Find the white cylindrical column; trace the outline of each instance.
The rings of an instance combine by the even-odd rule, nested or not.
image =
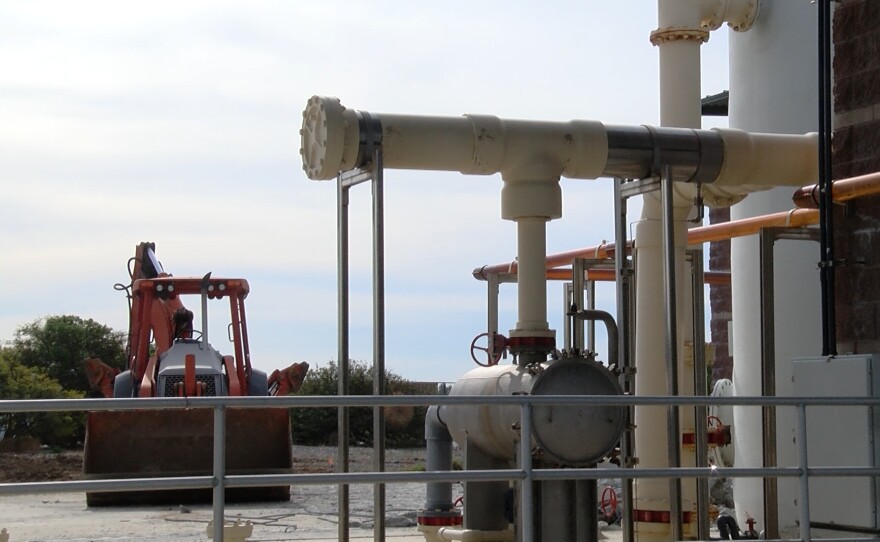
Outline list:
[[[808,2],[763,2],[760,16],[749,32],[730,34],[730,127],[751,131],[783,133],[802,133],[815,131],[817,126],[816,5]],[[775,248],[775,277],[776,391],[778,395],[791,395],[791,358],[820,353],[818,245],[803,241],[781,241]],[[741,396],[761,396],[761,358],[759,246],[758,236],[734,238],[731,250],[733,313],[732,353],[734,358],[733,379],[735,394]],[[735,467],[762,467],[762,425],[760,408],[734,408]],[[785,187],[751,195],[731,209],[731,220],[791,209],[791,191]],[[758,520],[756,530],[764,529],[762,480],[737,478],[734,483],[737,519],[741,526],[749,516]],[[794,413],[780,408],[777,412],[778,464],[796,465],[793,442]],[[797,529],[787,534],[784,528],[793,526],[798,517],[795,501],[798,489],[788,479],[779,479],[779,522],[782,536],[798,536]]]
[[[636,338],[635,353],[636,379],[635,388],[640,395],[668,395],[665,348],[664,257],[662,247],[661,207],[658,193],[651,193],[643,197],[642,218],[635,231],[636,271]],[[700,46],[710,37],[708,31],[700,28],[701,13],[697,2],[677,0],[658,0],[658,29],[651,34],[651,42],[659,47],[660,83],[660,109],[661,127],[701,128]],[[685,262],[687,215],[693,204],[693,186],[680,184],[675,187],[675,233],[677,337],[679,392],[693,394],[693,386],[680,386],[690,372],[682,365],[685,339],[691,337],[693,315],[690,309]],[[659,515],[670,511],[670,485],[667,479],[644,479],[636,481],[634,507],[637,512],[635,525],[636,539],[640,542],[669,539],[672,535],[670,524],[658,519]],[[639,459],[638,468],[660,468],[670,466],[667,449],[667,417],[665,408],[640,406],[635,409],[635,449]],[[696,496],[696,488],[693,481],[684,480],[681,486],[681,511],[690,513]],[[694,423],[692,409],[680,409],[679,414],[679,431],[693,431]],[[681,449],[681,466],[695,466],[694,449]],[[687,522],[682,522],[685,531],[692,532]]]

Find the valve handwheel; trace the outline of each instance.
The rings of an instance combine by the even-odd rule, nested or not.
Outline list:
[[[606,486],[602,493],[600,504],[600,510],[606,519],[615,518],[617,513],[618,499],[616,492],[612,486]]]
[[[476,336],[471,343],[470,348],[470,353],[473,361],[480,366],[487,367],[496,365],[500,360],[506,347],[506,337],[497,333],[488,333],[484,332]],[[485,346],[478,346],[477,343],[482,337],[488,337],[488,341],[489,345]],[[478,357],[478,352],[484,352],[487,361],[483,364]]]

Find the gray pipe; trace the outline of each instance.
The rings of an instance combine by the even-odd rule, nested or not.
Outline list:
[[[577,312],[575,315],[578,319],[592,321],[601,321],[605,326],[607,331],[609,356],[608,362],[609,366],[618,363],[618,327],[612,315],[606,311],[591,309],[586,309]]]
[[[426,459],[426,471],[452,471],[452,449],[453,441],[445,423],[441,420],[438,406],[433,405],[428,408],[425,419],[425,437],[427,442]],[[427,482],[427,497],[425,506],[426,510],[434,511],[438,510],[449,511],[453,509],[452,494],[452,482]]]

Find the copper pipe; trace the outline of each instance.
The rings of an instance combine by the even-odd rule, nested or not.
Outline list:
[[[753,217],[695,228],[688,231],[688,245],[694,245],[723,240],[727,240],[732,238],[756,234],[763,228],[770,227],[797,227],[817,224],[819,218],[817,209],[793,209],[792,210]]]
[[[840,203],[860,197],[880,194],[880,171],[869,174],[838,180],[832,183],[832,197],[834,201]],[[792,198],[797,207],[808,209],[817,209],[819,194],[818,185],[809,185],[796,190]]]
[[[553,254],[548,255],[546,259],[546,268],[551,269],[573,264],[573,260],[578,258],[599,259],[609,259],[614,257],[616,246],[614,242],[608,243],[604,242],[599,245]],[[473,276],[479,280],[487,280],[488,276],[493,274],[516,273],[518,264],[514,261],[508,263],[489,265],[478,268],[473,271]],[[627,242],[627,251],[631,250],[632,246],[632,241]]]
[[[585,275],[586,280],[605,282],[611,282],[615,280],[615,270],[611,269],[588,269]],[[548,280],[559,280],[563,281],[572,279],[572,268],[558,267],[547,269],[546,276]],[[704,284],[730,284],[730,272],[704,272]]]
[[[787,211],[694,228],[688,230],[688,245],[695,245],[755,234],[765,227],[797,227],[818,224],[818,211],[814,209],[793,209]],[[571,264],[575,258],[607,259],[613,257],[616,243],[604,243],[599,245],[548,255],[546,261],[547,268],[552,269]],[[517,269],[516,261],[508,263],[484,266],[473,271],[474,277],[479,280],[487,280],[490,274],[516,273]],[[631,251],[632,241],[627,243],[627,249]],[[596,273],[600,270],[590,270],[591,273]]]

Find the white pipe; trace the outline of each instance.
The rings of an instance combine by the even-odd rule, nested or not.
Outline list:
[[[372,114],[381,120],[384,166],[390,169],[406,169],[456,171],[466,174],[487,175],[501,173],[504,181],[518,185],[505,191],[524,193],[507,198],[505,218],[514,219],[519,216],[540,216],[555,218],[561,213],[557,196],[544,192],[550,189],[540,184],[556,182],[560,176],[575,179],[591,179],[615,174],[609,161],[610,151],[618,160],[631,159],[633,164],[650,167],[653,159],[663,159],[663,147],[638,153],[628,148],[609,148],[609,132],[623,130],[646,136],[637,143],[651,140],[650,131],[642,127],[607,127],[596,121],[577,120],[566,122],[523,121],[480,115],[448,117]],[[816,179],[817,146],[815,135],[786,135],[742,132],[738,130],[717,129],[699,133],[693,130],[681,130],[674,137],[692,140],[720,137],[723,146],[720,172],[716,170],[703,186],[704,191],[738,197],[756,189],[814,183]],[[357,111],[343,107],[337,98],[315,97],[310,99],[303,116],[302,147],[303,167],[310,179],[333,180],[338,172],[358,167],[360,124]]]
[[[816,51],[817,36],[816,5],[808,2],[773,2],[764,2],[761,17],[749,33],[730,35],[730,126],[746,130],[801,133],[816,130],[818,109]],[[817,354],[821,346],[817,244],[802,241],[777,243],[775,253],[775,291],[776,377],[777,395],[793,395],[790,359]],[[758,267],[759,247],[757,236],[734,239],[731,246],[731,262],[733,305],[732,354],[735,361],[733,371],[734,394],[740,396],[761,396],[761,334],[758,315],[761,308]],[[735,407],[733,411],[735,467],[758,467],[763,465],[760,408]],[[734,481],[734,496],[738,523],[744,525],[747,514],[757,520],[756,530],[764,530],[762,479],[739,478]],[[789,209],[791,204],[789,190],[777,189],[754,195],[731,208],[731,220],[740,219]],[[778,483],[779,524],[782,537],[798,537],[798,491],[796,483],[781,478]],[[795,420],[791,409],[777,409],[777,460],[779,465],[796,465],[796,449],[793,443]],[[801,158],[805,166],[816,167],[817,158]]]
[[[497,531],[486,531],[470,529],[456,529],[444,527],[437,530],[437,536],[442,540],[450,541],[473,542],[511,542],[514,540],[513,531],[509,529]]]
[[[651,42],[659,47],[660,85],[660,119],[663,127],[701,128],[700,45],[709,39],[709,29],[718,28],[727,17],[743,13],[741,7],[749,0],[658,0],[658,29],[651,33]],[[663,324],[665,316],[663,277],[656,271],[663,268],[661,209],[658,195],[654,193],[643,197],[642,219],[635,230],[636,272],[636,391],[645,395],[665,395],[667,391],[663,344],[667,338]],[[694,201],[695,187],[679,183],[675,186],[674,217],[674,242],[676,277],[677,341],[679,386],[679,394],[693,394],[693,366],[686,367],[684,343],[693,344],[693,316],[685,269],[686,219]],[[749,137],[724,133],[725,158],[722,173],[705,191],[710,203],[728,204],[743,197],[748,189],[739,187],[746,181],[752,182],[753,172],[739,172],[752,159]],[[635,448],[640,468],[669,467],[667,452],[667,423],[664,409],[641,407],[635,409]],[[668,512],[671,508],[668,480],[648,479],[635,481],[635,510]],[[665,540],[674,535],[695,534],[691,522],[683,522],[683,533],[675,533],[671,525],[658,522],[636,522],[635,531],[638,541]],[[696,486],[691,480],[681,484],[681,511],[691,510],[696,497]],[[695,422],[692,409],[679,410],[680,418],[679,433],[694,431]],[[681,452],[681,466],[695,466],[696,460],[693,449],[683,448]],[[757,170],[766,172],[773,164],[763,158]],[[741,152],[747,154],[747,159],[736,158]],[[767,182],[778,183],[778,177]]]
[[[517,279],[518,285],[518,320],[516,326],[516,333],[511,332],[512,336],[522,335],[527,336],[554,336],[554,332],[549,329],[547,318],[547,287],[545,263],[546,253],[546,217],[529,217],[517,219],[518,271]],[[557,188],[559,183],[553,183]]]

